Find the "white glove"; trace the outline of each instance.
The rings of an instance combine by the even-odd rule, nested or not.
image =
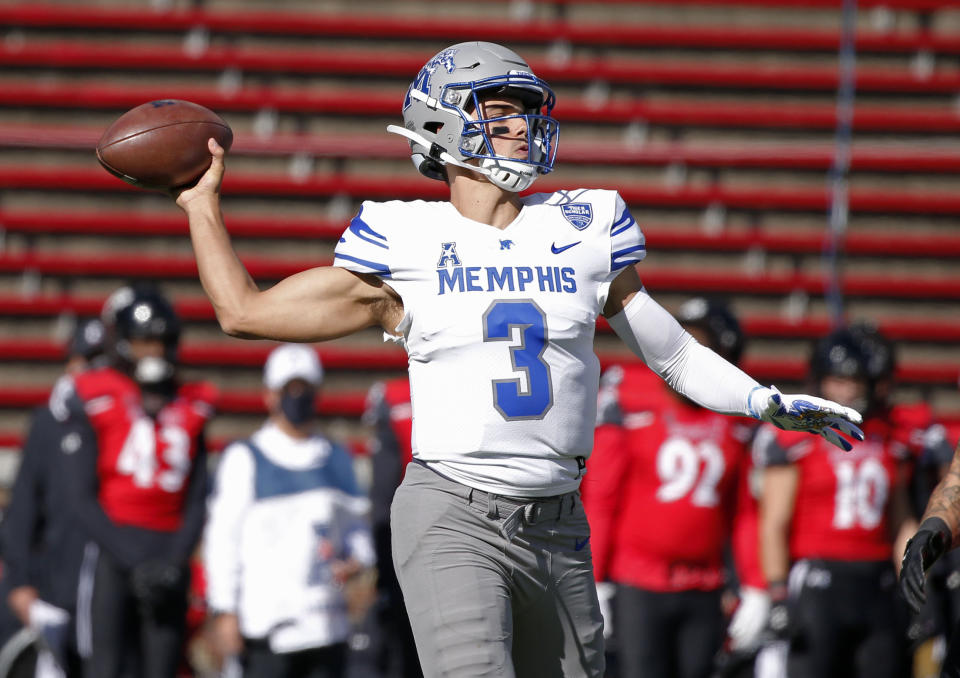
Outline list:
[[[856,411],[829,400],[807,395],[782,395],[776,387],[755,387],[748,400],[750,413],[754,418],[770,423],[783,430],[796,431],[804,431],[821,435],[829,442],[846,451],[852,449],[851,443],[838,435],[837,430],[860,441],[864,440],[864,434],[856,424],[862,423],[862,416]]]
[[[46,602],[38,598],[31,603],[29,609],[29,624],[31,628],[40,631],[44,628],[50,626],[58,626],[65,625],[69,620],[69,612]]]
[[[613,618],[612,609],[613,599],[616,592],[616,585],[609,582],[598,582],[596,585],[600,606],[601,614],[604,621],[603,637],[608,640],[612,635],[613,631]]]
[[[728,631],[731,641],[731,649],[738,650],[755,647],[759,644],[760,636],[766,627],[770,608],[770,597],[766,591],[750,587],[743,587],[740,591],[740,600],[729,625]]]

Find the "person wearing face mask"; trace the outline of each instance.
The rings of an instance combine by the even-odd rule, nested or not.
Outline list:
[[[86,538],[77,591],[77,643],[85,676],[108,678],[134,674],[145,678],[172,678],[176,673],[183,645],[189,581],[189,563],[201,533],[205,516],[206,468],[205,427],[213,413],[216,392],[210,384],[181,382],[176,366],[181,324],[173,306],[157,288],[142,285],[122,288],[112,295],[102,315],[106,333],[108,364],[79,373],[59,382],[51,396],[50,409],[62,424],[63,477],[71,515]]]
[[[315,431],[316,397],[324,374],[315,350],[302,344],[281,344],[270,353],[264,371],[264,398],[270,417],[250,438],[232,443],[225,450],[218,466],[204,539],[204,559],[215,649],[229,667],[241,668],[244,678],[334,678],[345,674],[349,623],[342,585],[375,562],[368,516],[369,502],[358,489],[349,452]]]

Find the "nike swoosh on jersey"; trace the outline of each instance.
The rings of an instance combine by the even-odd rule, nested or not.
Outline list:
[[[559,254],[581,243],[583,241],[577,241],[572,243],[565,245],[561,247],[557,247],[555,243],[551,244],[551,251],[555,254]]]
[[[579,551],[583,549],[590,541],[590,537],[589,536],[582,540],[575,539],[575,543],[574,550]]]

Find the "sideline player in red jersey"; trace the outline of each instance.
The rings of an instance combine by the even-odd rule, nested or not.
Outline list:
[[[852,450],[839,455],[814,441],[764,426],[757,434],[754,450],[765,466],[761,512],[761,555],[773,602],[770,627],[781,639],[789,641],[789,675],[799,678],[896,678],[905,674],[905,641],[902,615],[894,595],[895,577],[894,563],[902,551],[902,540],[915,525],[910,511],[907,484],[909,476],[909,452],[894,437],[889,422],[873,416],[864,422],[865,441],[855,443]],[[866,356],[856,335],[840,328],[818,342],[811,358],[811,374],[820,395],[866,411],[871,387]]]
[[[213,388],[205,384],[180,384],[176,374],[176,356],[180,332],[179,320],[169,302],[153,288],[132,288],[113,298],[115,315],[107,325],[112,366],[78,374],[50,408],[65,421],[66,432],[61,444],[66,453],[74,517],[89,538],[81,570],[78,600],[78,644],[86,675],[107,678],[133,674],[141,678],[174,678],[183,641],[189,577],[188,563],[199,538],[205,517],[206,455],[202,431],[212,414]]]
[[[613,366],[605,373],[595,445],[581,489],[591,526],[596,581],[616,583],[614,610],[618,637],[616,653],[622,677],[703,678],[711,674],[724,637],[725,621],[721,599],[725,583],[724,553],[736,515],[752,511],[747,480],[749,458],[742,421],[702,408],[670,389],[644,365]],[[736,319],[722,303],[699,298],[688,301],[678,311],[677,318],[689,333],[734,364],[739,358],[744,341]]]
[[[372,527],[377,560],[377,588],[378,598],[376,610],[377,636],[375,640],[377,668],[383,676],[402,678],[422,678],[423,674],[418,660],[410,623],[391,556],[392,542],[390,523],[390,507],[395,493],[403,479],[405,470],[412,459],[412,432],[413,426],[410,384],[408,379],[400,378],[374,384],[369,391],[363,421],[374,430],[371,448],[372,468],[372,481],[370,495],[372,506]]]

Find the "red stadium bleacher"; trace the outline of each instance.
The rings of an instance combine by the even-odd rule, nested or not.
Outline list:
[[[441,200],[447,197],[447,187],[441,183],[412,175],[401,177],[360,174],[317,174],[302,180],[274,174],[233,174],[224,179],[223,193],[229,195],[317,198],[341,195],[372,199],[412,199]],[[617,189],[628,204],[673,209],[702,209],[719,204],[731,209],[752,211],[775,210],[824,213],[828,205],[828,193],[821,187],[781,187],[684,186],[675,188],[658,184],[628,185],[596,181],[593,187]],[[14,166],[0,166],[0,189],[52,191],[94,191],[109,192],[140,191],[97,168]],[[855,188],[849,191],[849,208],[851,212],[882,214],[911,214],[937,216],[960,216],[960,195],[952,191],[909,191]],[[539,192],[551,192],[565,187],[546,179],[536,185]]]
[[[318,75],[394,77],[406,84],[423,65],[423,50],[370,50],[312,47],[308,49],[272,48],[210,47],[200,53],[187,52],[177,45],[134,45],[60,41],[55,42],[32,42],[10,45],[0,44],[0,67],[82,69],[100,72],[121,71],[180,71],[192,73],[233,69],[252,74],[265,73]],[[649,60],[578,57],[556,66],[549,60],[530,59],[530,65],[539,75],[554,85],[600,81],[634,87],[652,85],[686,88],[785,90],[834,92],[838,84],[838,71],[835,65],[804,65],[716,63],[700,60],[653,61]],[[907,67],[863,67],[856,72],[856,90],[868,93],[904,93],[953,94],[960,89],[960,73],[949,71],[934,72],[921,77]]]
[[[328,389],[322,392],[319,399],[319,409],[327,416],[338,416],[356,418],[361,416],[365,408],[366,392],[346,391],[332,391]],[[216,405],[218,412],[229,414],[264,414],[265,410],[262,394],[259,390],[245,391],[231,390],[219,393]],[[47,403],[50,391],[49,387],[5,385],[0,386],[0,408],[16,408],[33,407]]]
[[[406,87],[367,90],[342,88],[308,91],[292,88],[248,86],[235,91],[220,91],[211,87],[181,86],[90,84],[78,88],[65,83],[42,83],[4,78],[0,82],[0,106],[20,108],[49,108],[59,110],[108,110],[123,111],[148,101],[167,98],[191,100],[220,112],[255,112],[267,109],[285,113],[355,117],[360,116],[398,119],[400,115],[399,105]],[[611,125],[641,122],[668,127],[692,127],[788,130],[833,130],[836,123],[836,108],[831,104],[792,102],[788,105],[766,102],[665,100],[611,100],[599,105],[590,99],[568,99],[558,104],[555,114],[559,121]],[[853,128],[862,132],[933,134],[955,134],[960,132],[960,119],[954,107],[943,104],[907,107],[870,104],[858,106],[854,113]]]
[[[625,142],[566,140],[559,146],[558,157],[561,163],[624,165],[665,165],[677,163],[692,167],[753,169],[758,168],[809,171],[828,171],[834,159],[832,147],[823,145],[754,143],[750,144],[674,142],[653,141],[636,146]],[[275,155],[308,154],[316,157],[389,159],[406,158],[409,154],[406,146],[387,136],[386,131],[383,137],[375,138],[365,135],[331,135],[280,133],[262,137],[250,134],[237,135],[231,148],[232,155]],[[960,173],[960,154],[945,149],[882,145],[854,147],[850,161],[851,171],[949,173]],[[38,148],[90,152],[103,132],[101,128],[16,123],[0,126],[0,148]]]
[[[243,342],[226,345],[221,342],[187,343],[180,348],[179,357],[185,366],[210,368],[237,367],[262,368],[272,346]],[[407,366],[406,353],[391,345],[352,349],[323,345],[317,352],[326,369],[335,370],[374,370],[403,372]],[[0,339],[0,361],[59,362],[64,358],[63,345],[41,338]],[[743,362],[743,369],[756,378],[761,380],[797,382],[804,379],[808,370],[807,362],[804,358],[778,359],[749,358]],[[960,375],[960,365],[947,363],[905,363],[897,367],[897,380],[904,384],[932,384],[951,385],[956,384]],[[640,359],[630,354],[600,354],[599,358],[603,368],[613,364],[636,363]]]
[[[436,40],[446,42],[477,39],[526,44],[548,44],[564,40],[573,45],[620,46],[639,48],[672,47],[703,49],[818,51],[836,51],[840,38],[838,30],[783,27],[779,25],[751,26],[682,25],[635,23],[589,23],[544,19],[506,21],[476,17],[415,17],[270,11],[216,11],[197,8],[150,12],[145,22],[143,12],[122,7],[95,7],[12,4],[0,7],[0,24],[41,29],[99,30],[141,32],[184,32],[201,28],[216,34],[241,34],[379,39]],[[898,32],[858,32],[856,42],[858,51],[905,53],[926,50],[933,53],[955,54],[960,52],[960,40],[955,36],[919,30]]]
[[[251,342],[216,342],[188,343],[181,346],[178,355],[181,362],[186,366],[209,367],[243,367],[262,368],[273,345]],[[332,370],[344,369],[367,370],[405,370],[407,365],[406,353],[392,344],[369,349],[357,348],[347,348],[323,343],[317,352],[325,368]],[[42,338],[0,339],[0,361],[58,362],[65,358],[63,344]]]
[[[652,256],[638,270],[646,286],[670,309],[692,295],[720,295],[745,312],[740,321],[750,339],[743,367],[763,381],[799,384],[806,373],[808,344],[832,328],[825,245],[829,191],[825,175],[833,165],[842,0],[542,0],[478,3],[442,13],[421,2],[417,13],[391,4],[329,8],[282,0],[255,8],[241,3],[152,3],[149,9],[122,3],[13,2],[0,4],[0,21],[7,39],[0,43],[0,269],[0,326],[17,329],[0,338],[0,405],[11,422],[44,397],[38,375],[50,375],[63,358],[58,339],[74,317],[97,315],[111,283],[155,279],[174,294],[175,307],[190,326],[181,355],[189,369],[229,388],[224,396],[222,429],[240,429],[263,415],[258,371],[267,354],[266,342],[241,342],[216,333],[214,309],[200,293],[183,214],[159,197],[134,190],[97,166],[92,150],[109,118],[149,100],[188,99],[215,109],[234,127],[233,166],[224,182],[226,224],[253,278],[265,285],[303,269],[330,263],[331,250],[361,199],[446,199],[448,189],[413,172],[406,140],[385,133],[387,123],[400,121],[403,92],[430,53],[452,42],[485,38],[515,47],[561,95],[555,114],[563,128],[558,159],[564,170],[537,180],[536,192],[581,186],[617,188],[642,224]],[[960,196],[948,183],[959,172],[960,6],[956,0],[859,0],[857,80],[850,165],[850,225],[842,249],[843,313],[852,320],[875,317],[883,334],[902,346],[898,376],[904,399],[925,398],[960,430],[960,315],[948,311],[960,301],[960,276],[951,265],[960,255]],[[373,380],[403,372],[408,357],[395,346],[374,343],[372,330],[359,339],[317,346],[335,378],[331,414],[356,419],[362,410],[362,396]],[[599,320],[601,364],[634,360]],[[18,438],[0,423],[0,445]],[[32,377],[38,388],[10,385]]]
[[[24,434],[18,431],[7,430],[7,431],[0,430],[0,449],[15,450],[21,449],[25,438]],[[221,452],[226,446],[235,441],[238,437],[215,436],[205,440],[208,452],[217,453]],[[359,456],[364,456],[370,452],[369,441],[364,438],[353,438],[344,442],[352,454]]]
[[[71,294],[32,296],[13,294],[0,294],[0,318],[43,317],[50,318],[63,314],[70,314],[80,317],[98,316],[106,297],[76,296]],[[889,316],[876,320],[876,325],[884,335],[895,341],[931,342],[952,344],[960,342],[960,320],[953,318],[934,318],[920,319]],[[774,315],[750,314],[740,318],[748,337],[802,339],[814,339],[825,335],[832,327],[830,318],[814,316],[793,320]],[[215,322],[214,310],[206,297],[179,296],[175,301],[175,310],[185,320],[191,322]],[[598,321],[598,331],[605,332],[612,331],[602,316]]]
[[[0,227],[9,233],[42,234],[106,235],[131,237],[148,236],[187,236],[189,232],[185,218],[179,214],[147,214],[140,212],[117,211],[77,212],[0,210]],[[769,252],[814,254],[823,251],[825,234],[815,232],[790,233],[777,230],[722,231],[713,235],[695,224],[688,225],[645,223],[643,228],[650,250],[676,250],[742,252],[759,249]],[[948,258],[960,257],[960,234],[941,233],[931,234],[894,231],[881,233],[859,232],[847,233],[843,251],[852,256],[897,256]],[[228,230],[234,238],[282,238],[336,241],[348,225],[346,221],[284,217],[276,220],[238,215],[227,217]]]
[[[36,253],[0,254],[0,274],[21,274],[26,271],[43,276],[66,278],[81,276],[162,280],[195,279],[197,275],[196,263],[192,256],[164,256],[130,252],[90,255]],[[820,274],[800,272],[766,272],[751,274],[725,269],[715,271],[668,269],[645,265],[642,274],[645,285],[655,291],[732,295],[737,294],[762,296],[783,295],[798,291],[817,296],[823,295],[829,286],[826,277]],[[840,278],[848,296],[884,299],[960,301],[960,276],[901,276],[847,273]],[[277,280],[314,266],[327,265],[329,261],[297,260],[244,257],[244,262],[252,277],[258,280]]]

